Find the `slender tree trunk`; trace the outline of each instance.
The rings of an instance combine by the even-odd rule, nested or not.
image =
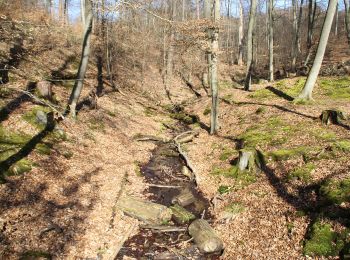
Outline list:
[[[81,6],[81,21],[84,28],[85,26],[85,0],[80,0]]]
[[[197,19],[200,19],[200,7],[199,0],[196,0],[196,15]]]
[[[296,62],[298,49],[297,32],[298,34],[297,9],[297,0],[292,0],[293,16],[293,36],[292,55],[292,71],[295,72],[296,68]]]
[[[92,30],[93,19],[93,15],[92,4],[91,0],[85,0],[85,17],[86,23],[82,48],[82,54],[80,63],[77,76],[77,79],[75,83],[68,103],[68,109],[70,114],[74,119],[76,116],[76,108],[83,86],[85,75],[87,70],[90,53],[90,42]]]
[[[315,19],[316,9],[317,9],[316,0],[309,0],[308,21],[307,43],[307,55],[306,59],[304,63],[304,67],[305,65],[306,67],[309,62],[311,56],[311,52],[313,37],[313,32]]]
[[[167,51],[166,62],[166,67],[165,80],[164,85],[165,83],[165,89],[167,97],[171,100],[170,87],[171,89],[171,83],[173,72],[173,60],[174,50],[175,32],[173,28],[170,28],[169,46]],[[176,10],[176,1],[171,1],[170,11],[171,13],[171,20],[173,21],[175,20]]]
[[[242,0],[239,0],[239,20],[238,37],[238,65],[241,66],[243,65],[243,9]]]
[[[107,22],[106,25],[106,61],[108,77],[110,81],[111,85],[114,90],[117,90],[116,86],[114,82],[112,68],[110,52],[109,41],[109,27]]]
[[[274,27],[273,29],[274,25],[274,13],[273,15],[274,7],[274,0],[268,0],[268,4],[269,28],[269,78],[270,82],[274,81]]]
[[[213,0],[204,0],[204,16],[206,19],[210,19],[211,15],[212,5],[212,1],[215,1]]]
[[[345,23],[347,36],[349,47],[350,45],[350,11],[349,0],[344,0],[345,10]]]
[[[301,93],[298,98],[299,99],[312,100],[312,92],[318,76],[321,67],[329,36],[332,26],[334,15],[336,10],[337,0],[329,0],[329,3],[326,16],[324,21],[320,38],[316,54],[316,56],[304,87]]]
[[[301,0],[299,8],[299,13],[297,17],[297,11],[298,7],[297,4],[297,0],[293,0],[292,4],[293,6],[293,37],[292,56],[292,63],[291,67],[293,72],[297,71],[296,70],[296,65],[298,54],[299,54],[301,49],[300,46],[300,32],[303,9],[304,0]]]
[[[337,36],[338,34],[338,25],[339,11],[338,12],[339,7],[339,3],[337,3],[336,10],[335,18],[335,22],[334,35]]]
[[[255,21],[256,15],[257,4],[257,0],[251,0],[250,12],[248,28],[247,45],[247,69],[244,89],[249,92],[251,85],[251,79],[253,60],[253,34]]]
[[[219,39],[219,29],[218,22],[220,18],[220,0],[214,0],[214,13],[213,17],[214,27],[211,31],[211,62],[209,65],[211,68],[211,73],[210,82],[212,97],[211,119],[210,134],[215,134],[218,129],[218,78],[217,71],[218,61]]]

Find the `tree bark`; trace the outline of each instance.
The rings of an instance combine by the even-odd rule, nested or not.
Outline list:
[[[81,19],[83,27],[85,27],[85,0],[80,0],[81,6]]]
[[[170,92],[172,76],[173,76],[173,63],[174,49],[175,33],[174,28],[171,27],[170,29],[169,46],[167,51],[166,60],[166,65],[165,78],[164,82],[166,94],[169,100],[171,100],[171,96]],[[176,13],[176,1],[171,1],[170,11],[171,13],[171,20],[174,21]]]
[[[253,34],[255,21],[257,5],[257,0],[251,0],[250,12],[248,28],[247,45],[247,67],[245,83],[245,88],[243,88],[247,91],[249,91],[251,86],[251,77],[253,64],[252,59],[253,61]]]
[[[243,9],[242,0],[239,0],[239,20],[238,37],[238,65],[241,66],[243,65],[243,22],[244,24],[243,15]]]
[[[82,48],[82,54],[80,62],[77,76],[68,104],[68,109],[70,114],[74,119],[76,116],[76,108],[83,86],[85,75],[87,70],[90,53],[90,42],[92,30],[93,16],[92,4],[91,0],[85,0],[85,17],[86,23]]]
[[[304,63],[304,67],[305,65],[306,67],[309,62],[311,55],[312,42],[313,38],[313,33],[315,18],[317,3],[316,5],[316,0],[309,0],[308,21],[307,43],[307,55],[306,59]]]
[[[220,18],[220,0],[215,0],[214,5],[213,20],[214,24],[214,28],[210,29],[211,51],[210,49],[211,54],[211,58],[209,66],[211,74],[210,77],[210,83],[212,96],[212,100],[211,119],[210,134],[215,134],[218,129],[218,86],[217,69],[218,61],[219,39],[219,28],[217,24]]]
[[[330,0],[329,3],[326,16],[324,21],[320,38],[314,62],[304,87],[301,93],[298,98],[300,99],[311,100],[312,98],[312,92],[318,76],[322,63],[327,44],[329,36],[332,26],[334,15],[336,10],[337,0]]]
[[[345,10],[345,22],[347,37],[348,43],[350,47],[350,11],[349,0],[344,0]]]
[[[273,12],[274,8],[274,0],[268,0],[268,11],[269,20],[268,18],[269,24],[269,68],[269,78],[270,82],[273,82],[274,80],[274,30],[273,26],[274,20],[274,16]]]

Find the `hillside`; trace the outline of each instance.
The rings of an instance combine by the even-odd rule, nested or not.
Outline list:
[[[113,29],[111,37],[124,36],[110,48],[113,77],[103,63],[105,46],[96,25],[92,39],[92,49],[75,120],[64,112],[75,82],[80,60],[83,35],[80,24],[57,24],[42,10],[30,10],[25,18],[10,8],[0,16],[0,66],[1,70],[0,103],[0,259],[312,259],[347,259],[350,253],[349,213],[350,209],[350,78],[348,70],[349,53],[344,35],[329,41],[320,76],[314,89],[312,101],[296,100],[306,81],[306,77],[298,76],[279,79],[271,83],[254,76],[251,91],[243,91],[246,66],[225,64],[223,52],[219,56],[218,90],[219,94],[218,114],[219,130],[215,135],[209,135],[212,100],[202,76],[205,68],[203,50],[195,44],[197,27],[186,24],[176,32],[174,72],[170,80],[170,101],[165,86],[163,57],[170,57],[158,48],[167,42],[152,42],[152,33],[134,32],[125,24]],[[190,45],[180,33],[188,32]],[[328,111],[333,117],[322,120]],[[143,23],[135,16],[134,24]],[[214,239],[206,245],[204,238]]]

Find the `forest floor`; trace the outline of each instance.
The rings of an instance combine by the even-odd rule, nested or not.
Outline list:
[[[349,251],[349,206],[350,130],[349,121],[344,120],[339,124],[322,125],[319,117],[324,109],[336,109],[350,115],[350,77],[327,78],[319,78],[312,103],[298,104],[292,102],[302,87],[305,78],[282,79],[271,84],[254,84],[252,92],[244,92],[236,82],[228,80],[220,82],[219,131],[216,136],[209,136],[210,96],[194,97],[188,89],[180,84],[173,84],[172,95],[183,105],[187,115],[195,115],[198,120],[189,123],[188,127],[200,133],[194,140],[183,147],[192,163],[198,178],[198,187],[211,204],[209,208],[211,215],[210,223],[225,243],[222,259],[304,259],[304,254],[313,255],[321,254],[335,258]],[[173,116],[169,111],[169,104],[165,102],[161,80],[148,79],[143,89],[135,88],[122,89],[122,93],[112,91],[107,81],[103,82],[105,93],[97,100],[97,109],[81,108],[77,120],[65,119],[54,129],[46,128],[36,120],[38,110],[47,112],[47,108],[29,98],[21,92],[29,82],[41,80],[43,75],[71,79],[77,68],[78,49],[62,42],[57,48],[40,50],[18,62],[16,71],[10,74],[10,82],[1,87],[0,135],[1,139],[0,186],[0,259],[35,258],[80,259],[114,259],[126,239],[143,231],[139,229],[140,222],[122,213],[115,205],[123,193],[147,199],[147,183],[141,169],[150,159],[156,144],[149,142],[139,142],[134,139],[139,134],[170,138],[172,133],[167,127],[187,118]],[[266,162],[260,173],[243,172],[237,175],[235,165],[241,148],[257,150]],[[64,106],[72,87],[72,81],[63,84],[58,81],[53,88],[58,105]],[[98,85],[97,69],[91,61],[82,100]],[[48,60],[43,57],[59,57]]]

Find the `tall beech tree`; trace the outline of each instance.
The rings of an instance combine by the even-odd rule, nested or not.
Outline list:
[[[82,53],[76,80],[71,94],[68,103],[68,110],[71,117],[76,118],[76,107],[82,90],[85,77],[88,65],[89,58],[90,54],[90,43],[92,31],[93,17],[93,11],[92,4],[91,0],[85,0],[84,4],[85,6],[85,27],[82,48]]]
[[[211,13],[212,26],[208,29],[208,33],[210,45],[210,58],[208,61],[210,76],[210,83],[212,98],[211,117],[210,134],[215,134],[218,129],[218,80],[217,71],[218,61],[219,39],[219,27],[218,22],[220,18],[220,0],[214,0],[213,10]]]
[[[328,6],[326,16],[323,25],[319,42],[315,58],[311,69],[304,87],[302,91],[298,97],[298,99],[307,100],[312,100],[312,92],[318,76],[322,63],[326,48],[329,36],[332,26],[333,20],[336,10],[338,0],[330,0]]]
[[[249,19],[248,29],[247,42],[247,68],[245,81],[245,85],[244,89],[249,92],[251,85],[251,77],[253,65],[253,34],[256,16],[257,2],[257,0],[251,0],[250,12]]]
[[[274,27],[273,29],[274,23],[274,16],[273,12],[274,8],[274,0],[268,0],[268,32],[269,60],[269,78],[270,82],[274,81]]]

